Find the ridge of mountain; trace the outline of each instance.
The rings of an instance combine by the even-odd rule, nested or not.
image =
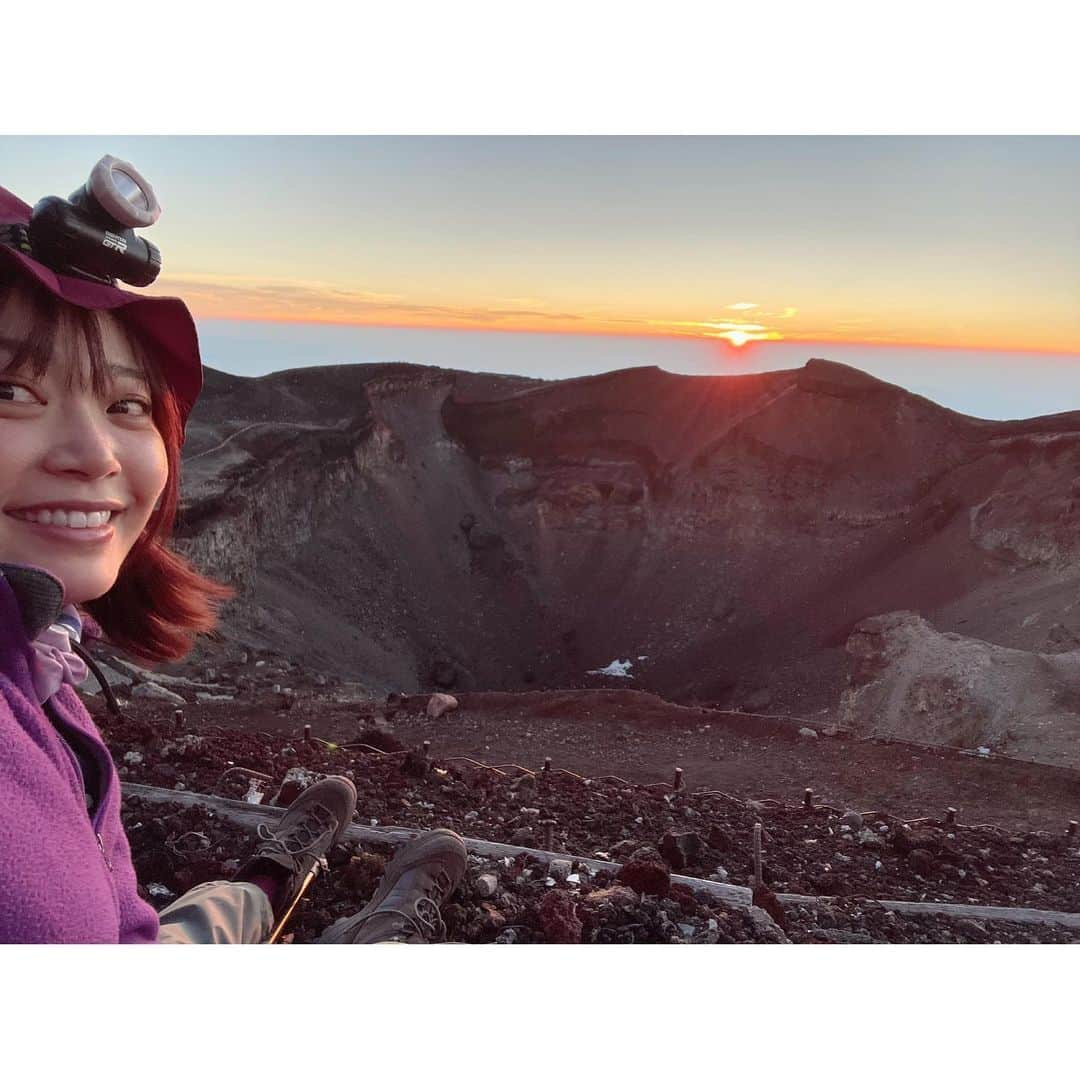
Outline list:
[[[396,363],[303,368],[247,379],[207,369],[206,388],[189,424],[177,545],[202,568],[240,588],[223,613],[223,637],[279,649],[380,689],[511,689],[597,685],[604,678],[587,674],[617,658],[631,660],[634,685],[680,700],[808,713],[834,710],[848,679],[847,637],[860,620],[898,610],[915,611],[940,631],[969,634],[1004,647],[1040,652],[1050,626],[1080,632],[1080,411],[1013,422],[968,417],[846,365],[812,358],[803,368],[737,376],[684,376],[649,366],[552,381]]]

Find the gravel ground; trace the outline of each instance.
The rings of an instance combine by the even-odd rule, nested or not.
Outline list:
[[[672,792],[670,787],[588,781],[555,772],[550,778],[504,775],[460,762],[441,762],[435,745],[426,761],[416,750],[402,752],[386,732],[371,731],[364,737],[391,753],[305,743],[286,734],[175,726],[166,710],[156,717],[98,718],[125,781],[244,798],[252,778],[225,770],[240,767],[266,774],[264,800],[285,803],[308,777],[329,773],[349,774],[359,789],[357,821],[417,829],[446,826],[468,836],[530,847],[550,847],[561,856],[550,865],[525,855],[501,860],[471,858],[466,881],[444,913],[451,942],[760,942],[784,939],[762,912],[737,913],[670,881],[673,872],[741,885],[752,884],[751,838],[755,822],[763,825],[763,906],[770,907],[768,891],[833,897],[818,907],[789,906],[776,913],[790,940],[812,942],[1060,942],[1080,940],[1080,931],[1011,923],[893,915],[873,901],[887,899],[1002,905],[1080,912],[1080,839],[1040,832],[1019,833],[926,820],[908,823],[886,814],[859,816],[843,807],[806,809],[700,792]],[[201,807],[172,809],[126,800],[125,819],[142,888],[158,908],[200,881],[230,876],[251,849],[252,836]],[[390,848],[367,844],[339,847],[292,927],[297,942],[314,940],[331,921],[362,906],[374,891]],[[592,876],[573,856],[609,858],[624,865],[618,880],[606,871]]]

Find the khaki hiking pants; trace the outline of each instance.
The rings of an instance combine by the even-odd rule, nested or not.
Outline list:
[[[255,884],[239,881],[215,881],[202,884],[190,890],[159,913],[158,944],[248,944],[265,943],[273,928],[274,920],[271,904],[265,893]],[[402,943],[391,940],[383,943]]]
[[[245,882],[213,881],[196,886],[160,912],[158,943],[173,944],[250,944],[266,942],[273,927],[273,913],[269,898],[257,885]]]

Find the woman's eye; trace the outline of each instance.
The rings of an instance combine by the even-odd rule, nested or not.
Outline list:
[[[8,382],[0,381],[0,402],[8,402],[27,403],[27,398],[31,404],[37,401],[36,396],[26,388],[18,384]],[[21,399],[16,395],[20,392],[27,396]]]
[[[141,398],[124,398],[114,404],[129,406],[124,412],[136,416],[151,416],[152,412],[150,402]],[[136,406],[142,409],[142,412],[134,411],[130,406]]]

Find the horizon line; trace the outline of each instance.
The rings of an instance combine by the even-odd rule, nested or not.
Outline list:
[[[535,335],[569,335],[586,337],[637,338],[657,338],[682,341],[688,340],[716,346],[733,357],[748,352],[756,346],[795,345],[829,345],[862,346],[873,348],[913,348],[975,352],[1031,353],[1051,356],[1080,357],[1080,344],[1074,347],[1045,347],[1026,345],[992,345],[944,343],[931,341],[860,338],[831,338],[795,336],[763,341],[750,340],[738,346],[722,338],[706,335],[643,330],[587,330],[570,327],[565,328],[547,327],[543,328],[425,323],[406,323],[380,320],[373,321],[309,318],[291,318],[287,316],[233,316],[214,315],[203,317],[195,316],[195,322],[267,323],[292,325],[335,326],[355,328],[456,331],[474,333],[530,334]]]

